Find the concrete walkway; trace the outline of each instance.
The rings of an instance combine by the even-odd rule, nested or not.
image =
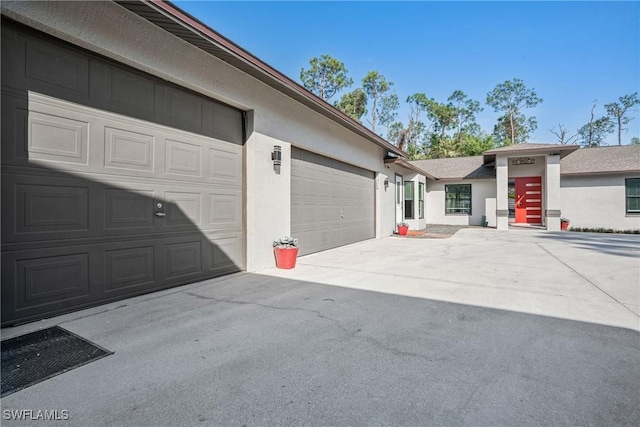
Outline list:
[[[2,339],[56,323],[114,352],[109,356],[2,398],[2,409],[69,410],[69,420],[54,423],[66,426],[125,426],[424,425],[640,425],[640,337],[638,333],[638,237],[468,229],[442,240],[390,238],[370,241],[301,258],[297,269],[286,271],[273,269],[254,274],[239,274],[136,298],[2,331]],[[53,423],[2,420],[2,426],[49,425]]]

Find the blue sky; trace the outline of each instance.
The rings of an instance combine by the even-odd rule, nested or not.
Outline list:
[[[312,57],[328,54],[344,62],[356,86],[368,71],[376,70],[394,83],[394,88],[401,101],[399,119],[405,122],[408,112],[404,99],[419,91],[443,103],[458,88],[486,107],[477,120],[485,131],[491,132],[499,115],[485,104],[486,94],[498,84],[513,78],[520,78],[545,101],[525,114],[537,117],[538,127],[530,142],[556,142],[556,137],[547,130],[562,123],[571,134],[588,121],[593,101],[598,100],[597,115],[605,115],[604,105],[640,89],[640,2],[457,2],[328,2],[262,2],[174,1],[177,5],[281,72],[298,82],[301,67],[307,68]],[[623,143],[640,134],[640,112],[636,111],[623,138]],[[611,145],[618,143],[613,133],[606,142]]]

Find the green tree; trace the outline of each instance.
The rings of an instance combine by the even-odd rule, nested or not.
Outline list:
[[[582,126],[578,131],[581,145],[588,147],[596,147],[601,145],[606,138],[606,136],[614,131],[614,125],[607,116],[601,117],[597,119],[595,117],[595,111],[597,104],[597,99],[593,104],[591,111],[591,117],[590,122]]]
[[[354,81],[346,75],[348,71],[342,62],[326,54],[319,58],[315,57],[310,60],[310,68],[306,71],[303,67],[300,72],[300,79],[304,87],[326,101],[327,101],[339,91],[352,85]]]
[[[449,104],[454,110],[455,114],[455,118],[456,134],[462,134],[463,131],[471,134],[477,132],[477,127],[475,115],[479,112],[483,110],[479,102],[468,98],[466,94],[460,90],[455,90],[452,95],[448,98]]]
[[[631,140],[631,144],[636,145],[640,145],[640,137],[632,137]]]
[[[343,94],[340,100],[334,106],[360,123],[362,116],[366,114],[367,96],[361,88],[358,88],[350,92]]]
[[[393,93],[388,94],[384,95],[380,98],[380,104],[378,119],[379,123],[389,129],[389,128],[395,120],[397,116],[397,111],[399,107],[399,100],[397,94]]]
[[[414,160],[426,158],[427,146],[426,142],[427,128],[422,120],[422,116],[429,101],[425,95],[421,93],[417,93],[408,97],[406,101],[410,107],[410,112],[406,127],[400,122],[395,122],[389,127],[387,135],[388,140],[395,143],[400,148],[409,154],[410,159]]]
[[[638,99],[638,93],[636,92],[632,94],[623,96],[619,98],[619,102],[616,102],[605,104],[605,108],[609,117],[612,119],[617,127],[618,145],[621,145],[622,133],[624,129],[623,126],[629,123],[633,118],[628,115],[628,112],[636,105],[640,104],[640,99]]]
[[[389,128],[387,139],[393,142],[401,149],[407,152],[411,160],[418,160],[427,158],[428,147],[427,143],[427,132],[425,131],[426,125],[422,122],[417,122],[410,120],[406,128],[402,122],[394,122]]]
[[[362,87],[368,98],[371,104],[370,112],[372,116],[368,120],[372,131],[376,133],[376,126],[381,119],[386,120],[389,115],[385,108],[392,106],[390,101],[385,101],[386,98],[390,96],[390,91],[393,84],[391,81],[387,81],[385,77],[376,71],[369,71],[362,81]],[[386,123],[389,125],[392,123],[388,122]]]
[[[533,108],[544,100],[538,97],[535,90],[527,88],[521,79],[514,78],[514,79],[497,85],[493,90],[487,94],[486,103],[493,108],[495,112],[500,112],[504,113],[499,119],[495,129],[498,141],[505,145],[509,145],[526,142],[530,133],[538,127],[535,118],[528,118],[523,114],[522,110],[526,108]]]
[[[457,113],[453,105],[440,103],[432,99],[429,99],[427,104],[426,111],[427,116],[431,121],[433,125],[433,131],[437,137],[444,140],[447,135],[447,131],[452,129],[455,126]]]
[[[480,155],[484,152],[495,148],[495,142],[493,136],[484,133],[472,134],[463,134],[459,138],[459,143],[457,151],[460,156],[473,156]]]
[[[447,135],[442,136],[436,132],[430,134],[429,151],[429,158],[441,158],[458,157],[461,155],[458,147],[455,141],[451,136]]]
[[[529,134],[537,128],[537,123],[534,117],[529,117],[528,119],[523,115],[512,117],[507,115],[499,117],[497,124],[494,127],[493,134],[497,146],[505,146],[512,145],[515,143],[525,143]],[[515,142],[512,140],[514,133],[516,138]]]

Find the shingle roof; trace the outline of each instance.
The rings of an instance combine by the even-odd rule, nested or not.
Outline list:
[[[438,179],[490,179],[495,178],[495,170],[493,166],[485,166],[483,156],[467,157],[447,158],[411,161],[411,163],[432,175]]]
[[[588,174],[609,173],[632,172],[640,172],[640,145],[626,145],[624,146],[610,146],[579,149],[568,155],[561,162],[561,175],[574,174]]]
[[[561,175],[600,174],[609,173],[636,172],[640,173],[640,145],[627,145],[577,149],[561,159]],[[411,161],[414,165],[430,174],[437,179],[490,179],[495,178],[495,169],[493,163],[483,165],[487,154],[512,150],[516,147],[525,150],[529,149],[533,150],[562,147],[555,144],[520,144],[524,147],[511,146],[488,151],[482,156],[447,158]]]

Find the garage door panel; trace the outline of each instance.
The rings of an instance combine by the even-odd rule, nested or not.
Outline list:
[[[302,150],[293,147],[292,152],[292,190],[291,213],[292,217],[291,230],[292,235],[299,238],[300,246],[300,254],[307,254],[352,243],[374,237],[374,188],[373,173],[342,162]]]
[[[166,210],[164,219],[166,227],[201,225],[201,194],[198,192],[181,192],[173,191],[164,193],[164,199],[166,204],[165,209]]]
[[[24,45],[24,56],[20,55],[16,59],[22,61],[25,80],[16,82],[18,86],[24,84],[33,90],[45,91],[53,95],[64,96],[71,94],[74,98],[79,100],[88,99],[89,89],[89,59],[82,55],[55,45],[24,35],[18,35],[19,43]]]
[[[170,244],[167,244],[164,249],[165,257],[164,261],[165,271],[165,278],[170,279],[193,275],[198,275],[202,273],[202,251],[200,239],[193,241]]]
[[[105,293],[112,295],[121,291],[129,292],[148,287],[153,287],[156,280],[154,269],[155,249],[153,245],[123,249],[105,250],[104,254],[105,264],[105,274],[104,287]]]
[[[20,318],[33,316],[44,311],[58,310],[68,305],[87,303],[91,298],[91,285],[89,276],[92,247],[73,247],[60,250],[40,249],[27,252],[3,252],[2,257],[2,312],[3,318]]]
[[[154,208],[154,192],[151,190],[140,190],[134,191],[122,189],[110,188],[105,189],[105,230],[114,229],[133,229],[131,228],[152,230],[154,226],[154,219],[152,215]]]
[[[114,168],[139,171],[151,173],[154,171],[154,161],[155,139],[151,132],[145,133],[133,131],[115,127],[105,126],[105,143],[104,168]]]
[[[197,178],[201,177],[202,164],[202,149],[199,145],[181,141],[167,139],[165,142],[165,173],[169,175],[184,175]]]
[[[71,180],[30,176],[3,175],[1,180],[2,210],[2,240],[3,244],[21,241],[53,239],[63,237],[86,237],[90,235],[89,229],[90,189],[88,184]]]
[[[83,296],[87,296],[89,292],[88,286],[89,258],[89,253],[77,253],[73,254],[16,260],[16,266],[18,277],[18,288],[20,292],[18,298],[18,309],[59,300],[61,296],[65,298]]]
[[[211,182],[226,185],[237,186],[241,178],[242,166],[242,151],[239,149],[232,151],[225,147],[213,147],[208,149],[208,165],[209,167],[207,175]]]
[[[122,114],[129,115],[143,119],[153,121],[156,114],[155,97],[156,84],[139,74],[98,61],[91,61],[90,70],[91,80],[96,83],[90,86],[91,98],[102,101],[101,108],[111,111],[116,111]]]
[[[207,210],[208,218],[208,228],[215,230],[226,230],[224,229],[238,230],[242,229],[242,193],[239,191],[221,189],[214,193],[209,193],[208,198],[209,205]]]
[[[242,265],[241,249],[242,245],[242,238],[236,234],[232,234],[226,233],[226,235],[218,235],[215,240],[216,244],[208,246],[208,270],[214,272],[229,272],[229,273],[238,271],[237,265]]]

